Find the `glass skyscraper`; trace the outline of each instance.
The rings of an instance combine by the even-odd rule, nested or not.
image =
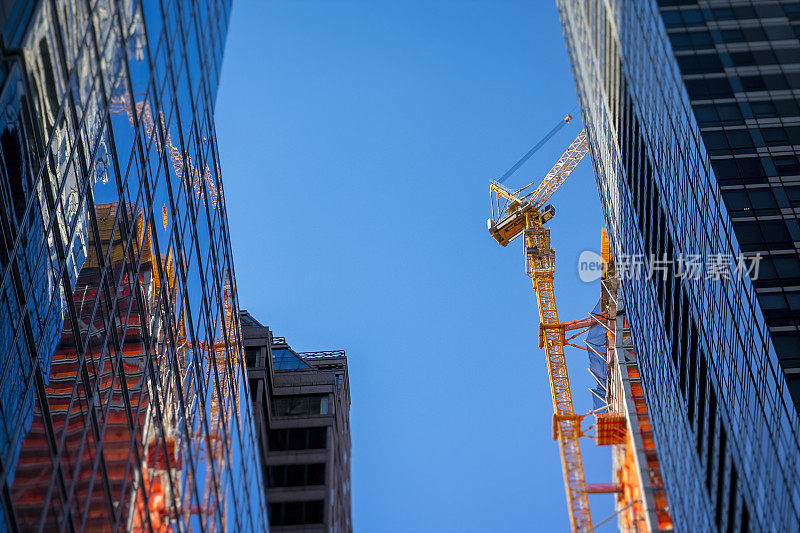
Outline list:
[[[800,397],[800,277],[798,211],[800,204],[800,106],[800,3],[768,1],[557,0],[588,135],[616,266],[630,258],[640,258],[642,270],[620,278],[633,345],[636,349],[672,518],[679,531],[796,531],[800,529],[800,433],[797,408]],[[694,264],[704,266],[697,276],[687,270]]]
[[[264,497],[248,403],[236,293],[213,113],[230,6],[227,0],[6,0],[0,3],[2,34],[0,70],[0,397],[0,530],[76,531],[136,530],[267,530]]]

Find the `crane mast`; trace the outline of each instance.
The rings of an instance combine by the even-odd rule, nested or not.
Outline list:
[[[550,230],[543,225],[556,213],[551,205],[542,207],[564,182],[589,150],[584,129],[533,192],[529,192],[535,182],[514,191],[497,182],[491,182],[492,217],[488,222],[488,228],[492,236],[503,246],[522,235],[524,239],[526,273],[531,277],[538,304],[540,322],[539,331],[539,345],[545,352],[554,411],[553,422],[553,434],[559,445],[572,530],[580,532],[593,530],[579,441],[583,416],[575,414],[564,351],[566,343],[564,332],[577,326],[559,322],[554,289],[555,253],[551,246]]]

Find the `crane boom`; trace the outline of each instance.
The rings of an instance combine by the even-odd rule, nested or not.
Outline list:
[[[548,199],[556,192],[584,157],[588,151],[588,144],[585,130],[583,130],[573,142],[568,149],[548,173],[534,192],[531,198],[532,205],[537,208],[543,206]]]
[[[572,531],[587,532],[592,530],[592,525],[582,459],[579,441],[583,416],[575,414],[564,351],[565,343],[565,325],[559,322],[554,289],[555,253],[551,247],[550,232],[544,225],[555,214],[552,206],[541,207],[559,188],[588,151],[586,134],[583,130],[534,191],[524,194],[534,183],[514,191],[497,182],[492,182],[490,186],[493,213],[488,225],[490,233],[503,247],[522,234],[524,239],[527,274],[531,277],[537,298],[540,322],[539,347],[544,348],[553,404],[553,435],[559,446]]]

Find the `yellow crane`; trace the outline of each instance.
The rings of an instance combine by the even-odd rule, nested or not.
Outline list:
[[[536,188],[532,189],[535,182],[516,190],[507,188],[500,182],[519,167],[519,163],[499,181],[491,181],[492,218],[488,220],[489,233],[503,246],[523,235],[527,273],[532,279],[537,298],[540,319],[539,344],[545,351],[554,410],[553,423],[553,434],[559,445],[572,530],[582,532],[592,530],[587,491],[579,442],[582,416],[574,413],[571,391],[564,353],[566,331],[581,328],[580,321],[565,323],[559,321],[554,292],[555,253],[551,247],[550,230],[543,225],[555,215],[555,209],[545,203],[565,181],[589,150],[584,129]],[[559,125],[545,139],[549,139],[555,131],[573,118],[568,114]],[[539,144],[520,161],[526,160],[543,142]]]

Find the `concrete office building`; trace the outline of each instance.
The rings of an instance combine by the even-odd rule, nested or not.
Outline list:
[[[350,492],[350,435],[349,418],[350,398],[346,356],[343,350],[299,353],[293,350],[282,337],[274,337],[268,327],[262,325],[246,311],[241,311],[241,318],[252,404],[258,438],[271,531],[352,532]]]
[[[800,396],[800,275],[798,218],[800,174],[797,153],[800,148],[800,6],[797,2],[718,0],[558,0],[560,15],[576,82],[612,248],[618,268],[632,257],[641,258],[645,274],[619,277],[632,348],[636,354],[672,518],[678,531],[795,531],[800,529],[800,430],[797,407]],[[687,260],[697,261],[704,270],[698,275],[687,275]]]

